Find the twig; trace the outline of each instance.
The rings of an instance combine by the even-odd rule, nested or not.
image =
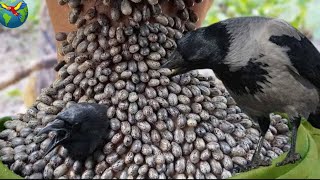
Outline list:
[[[57,56],[54,52],[54,54],[49,55],[40,60],[37,60],[36,63],[26,67],[24,66],[17,68],[16,69],[9,78],[1,82],[0,83],[0,90],[4,89],[9,86],[16,83],[21,80],[27,77],[33,72],[38,71],[42,69],[46,69],[51,68],[57,63]]]

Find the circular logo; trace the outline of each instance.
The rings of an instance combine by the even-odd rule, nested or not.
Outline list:
[[[6,27],[11,28],[16,28],[22,25],[26,20],[28,16],[28,8],[26,3],[22,0],[0,0],[0,23]]]

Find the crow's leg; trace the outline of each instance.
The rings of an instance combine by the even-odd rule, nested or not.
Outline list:
[[[255,150],[255,152],[250,163],[249,162],[249,166],[252,166],[252,168],[255,168],[261,165],[263,166],[267,166],[271,164],[271,162],[265,162],[261,160],[261,158],[260,154],[261,150],[265,135],[269,128],[270,124],[270,118],[258,118],[258,121],[261,132],[261,135],[259,140],[258,145]]]
[[[277,166],[282,166],[290,163],[294,163],[299,160],[301,159],[301,158],[300,154],[295,152],[296,147],[297,131],[300,125],[301,121],[301,117],[296,117],[298,118],[292,118],[290,119],[290,123],[292,127],[291,141],[291,145],[288,153],[284,160],[281,162],[277,163]]]
[[[243,172],[248,171],[252,169],[254,169],[260,166],[267,166],[271,165],[271,161],[265,161],[261,160],[260,154],[263,142],[265,135],[269,128],[270,124],[270,119],[265,117],[261,118],[256,119],[258,120],[258,121],[261,133],[258,144],[255,150],[255,152],[253,156],[251,161],[248,163],[246,167],[240,167],[240,170],[238,171]]]

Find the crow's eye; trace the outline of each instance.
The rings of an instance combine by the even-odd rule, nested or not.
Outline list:
[[[77,123],[73,125],[73,130],[79,130],[81,128],[81,124],[79,123]]]

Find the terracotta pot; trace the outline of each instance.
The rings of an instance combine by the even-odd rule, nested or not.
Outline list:
[[[69,7],[66,5],[62,6],[58,5],[57,1],[49,0],[47,0],[48,10],[49,8],[49,13],[55,32],[69,32],[75,30],[75,27],[68,22],[68,17]],[[199,16],[199,20],[197,24],[198,28],[199,27],[205,18],[206,15],[213,2],[213,0],[204,0],[202,3],[196,4],[193,8],[198,15]],[[87,1],[87,3],[84,8],[85,11],[89,8],[93,6],[95,2],[94,0],[90,1]],[[169,10],[173,7],[164,7],[164,11],[171,11]],[[98,10],[103,7],[103,11],[106,11],[105,6],[98,6]]]

